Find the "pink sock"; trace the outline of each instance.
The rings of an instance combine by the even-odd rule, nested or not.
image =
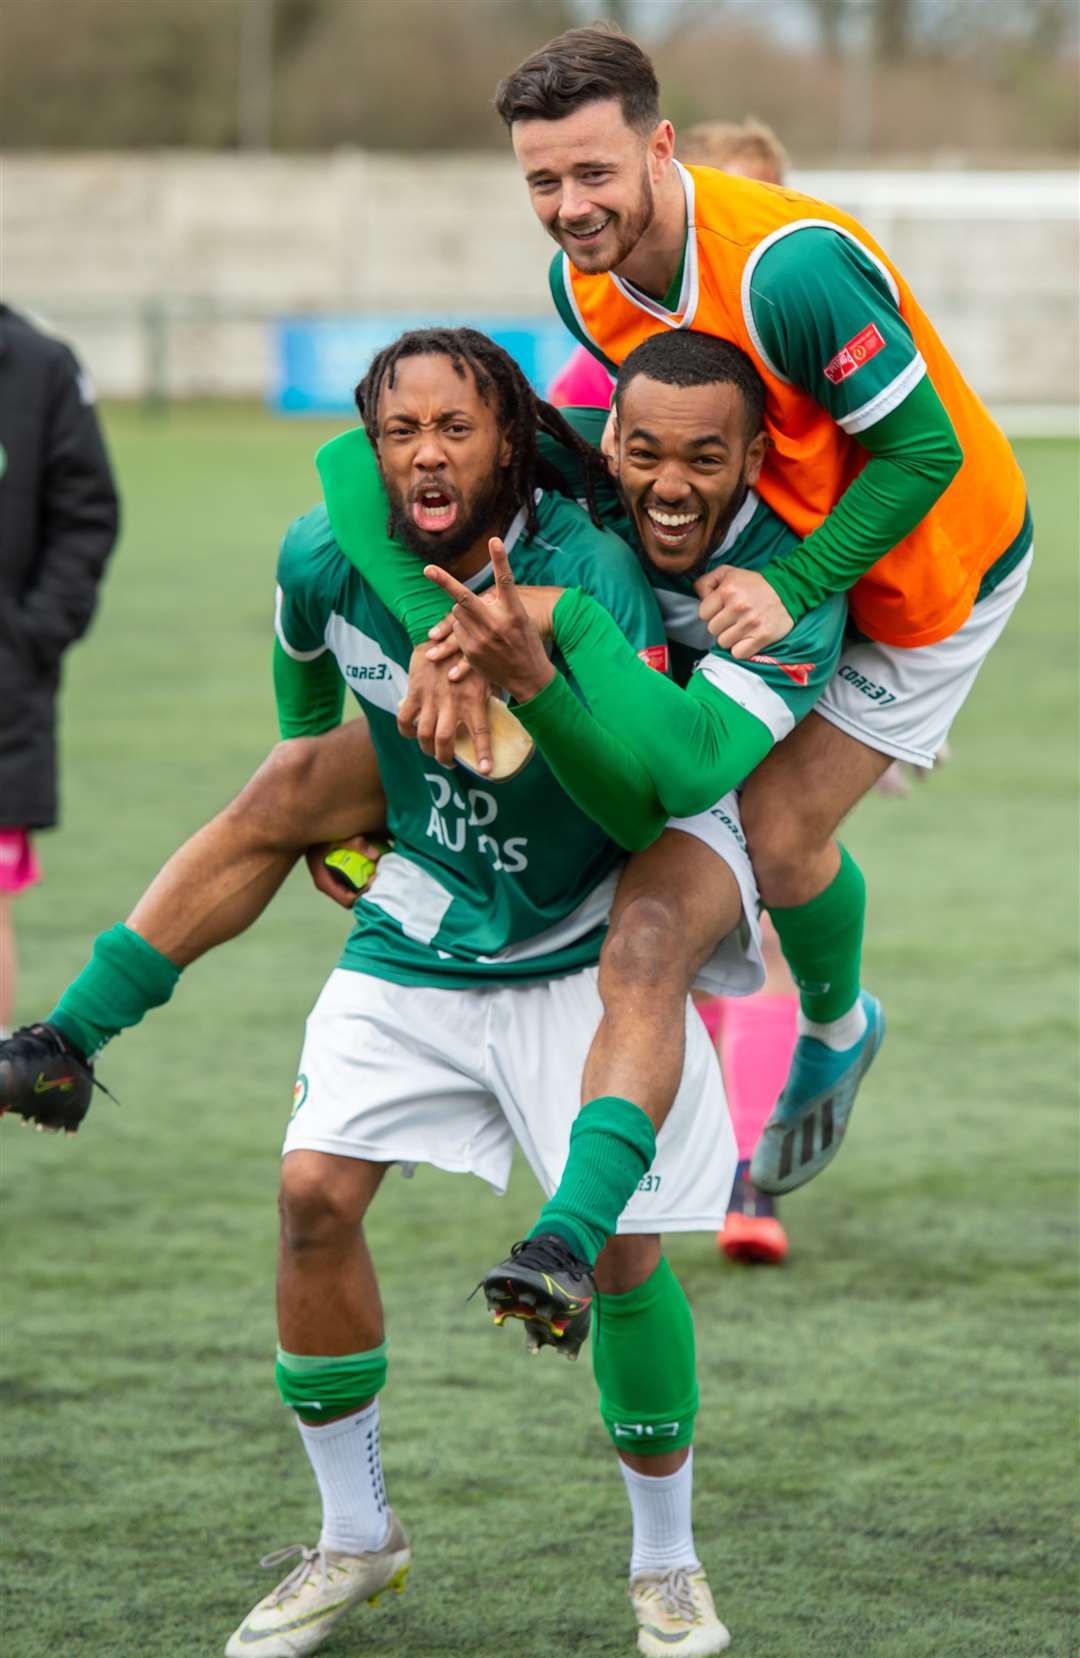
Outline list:
[[[799,1008],[798,993],[779,994],[756,994],[748,998],[723,998],[719,1053],[740,1162],[749,1159],[786,1080],[797,1036],[796,1021]]]
[[[715,1047],[719,1040],[724,1017],[725,1007],[735,1006],[735,1000],[714,996],[707,1000],[694,1003],[708,1033],[711,1041]]]

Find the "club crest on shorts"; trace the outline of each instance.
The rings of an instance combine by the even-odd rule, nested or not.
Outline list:
[[[290,1122],[305,1102],[308,1094],[308,1079],[304,1073],[298,1075],[294,1085],[292,1110],[290,1116]]]

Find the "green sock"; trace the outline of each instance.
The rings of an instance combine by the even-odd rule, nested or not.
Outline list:
[[[275,1377],[282,1403],[295,1411],[303,1422],[315,1424],[362,1409],[385,1385],[388,1367],[386,1340],[377,1348],[356,1354],[324,1357],[292,1354],[278,1346]]]
[[[655,1130],[646,1113],[635,1103],[616,1097],[600,1097],[585,1104],[571,1129],[569,1154],[559,1187],[545,1205],[529,1236],[551,1231],[564,1238],[578,1256],[592,1265],[606,1242],[614,1234],[618,1218],[655,1157]]]
[[[660,1454],[692,1444],[698,1400],[695,1337],[692,1313],[681,1285],[665,1257],[646,1282],[624,1295],[596,1295],[592,1336],[594,1374],[600,1390],[600,1414],[617,1449],[642,1454]]]
[[[802,1012],[809,1019],[822,1024],[838,1018],[853,1008],[860,991],[861,952],[866,908],[866,888],[861,869],[843,846],[838,873],[824,891],[803,905],[786,908],[771,908],[769,912],[799,991]]]
[[[137,1024],[148,1011],[169,1001],[182,971],[141,937],[120,923],[96,938],[91,959],[67,989],[48,1018],[88,1060],[105,1044],[121,1031]]]

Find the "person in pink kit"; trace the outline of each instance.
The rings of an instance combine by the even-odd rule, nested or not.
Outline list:
[[[13,905],[13,899],[40,879],[40,869],[27,831],[23,829],[0,829],[0,1039],[8,1033],[12,1027],[16,978],[16,962]]]
[[[610,404],[614,382],[603,366],[585,347],[579,345],[552,381],[546,393],[547,400],[557,407],[598,407],[607,408]]]
[[[788,1241],[773,1198],[757,1190],[749,1181],[749,1163],[761,1132],[786,1081],[797,1036],[798,995],[771,925],[763,926],[763,949],[767,972],[766,984],[757,994],[743,999],[707,997],[695,992],[695,1001],[720,1057],[738,1149],[738,1169],[719,1246],[730,1260],[778,1265],[787,1257]],[[679,159],[688,164],[706,166],[769,183],[782,184],[788,159],[775,134],[764,124],[748,118],[744,123],[706,122],[688,128],[679,145]],[[605,369],[583,346],[578,346],[550,385],[547,395],[550,402],[565,407],[609,407],[614,383]]]

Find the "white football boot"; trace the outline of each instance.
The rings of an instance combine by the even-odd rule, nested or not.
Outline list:
[[[728,1630],[718,1619],[704,1568],[675,1567],[664,1572],[646,1571],[638,1574],[630,1581],[629,1592],[638,1624],[638,1651],[648,1658],[661,1658],[674,1654],[678,1658],[708,1658],[725,1650],[732,1640]]]
[[[268,1569],[299,1553],[300,1560],[276,1588],[257,1604],[229,1640],[225,1650],[226,1658],[300,1658],[319,1649],[342,1617],[361,1600],[377,1606],[380,1592],[388,1588],[400,1595],[412,1557],[408,1539],[397,1517],[390,1511],[391,1529],[385,1544],[378,1550],[356,1556],[293,1545],[263,1557],[261,1565]]]

